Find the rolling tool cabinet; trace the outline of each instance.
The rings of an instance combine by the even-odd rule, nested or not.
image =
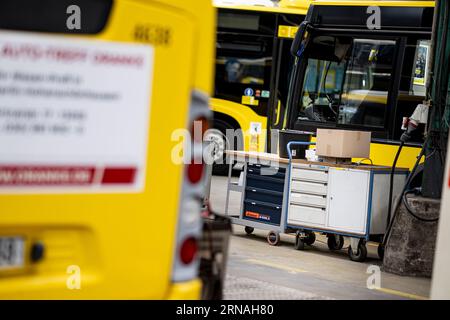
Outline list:
[[[391,168],[370,165],[334,164],[296,159],[291,160],[280,158],[272,154],[229,151],[228,154],[236,156],[236,160],[244,163],[242,185],[231,184],[231,168],[229,174],[229,185],[227,193],[226,214],[229,215],[228,209],[229,191],[237,191],[242,194],[239,215],[232,216],[232,223],[246,226],[246,233],[251,233],[255,228],[269,230],[267,241],[273,245],[279,244],[279,233],[296,233],[295,248],[301,250],[307,245],[313,244],[315,240],[315,232],[326,234],[328,238],[328,246],[330,250],[341,250],[346,236],[350,241],[348,252],[351,261],[364,261],[367,255],[366,241],[381,242],[387,226],[388,213],[389,183]],[[408,169],[397,168],[395,173],[393,191],[394,199],[401,191],[408,173]]]
[[[254,228],[268,230],[267,241],[272,245],[277,245],[280,240],[279,234],[285,232],[286,218],[283,204],[287,201],[286,173],[289,161],[281,158],[274,154],[233,151],[227,151],[227,154],[233,157],[236,162],[243,163],[241,184],[231,182],[232,168],[234,161],[230,161],[225,210],[226,215],[230,217],[233,224],[245,226],[245,231],[249,234],[253,232]],[[229,209],[230,192],[238,192],[241,196],[239,214],[230,214]]]
[[[330,250],[341,250],[344,243],[343,235],[350,239],[348,254],[351,260],[361,262],[365,260],[367,256],[366,241],[371,240],[379,242],[378,254],[381,258],[383,254],[381,243],[388,224],[389,215],[388,210],[390,179],[392,168],[372,165],[337,164],[300,161],[292,160],[291,146],[296,145],[304,145],[304,142],[290,142],[287,146],[289,161],[287,181],[288,187],[288,198],[286,206],[287,214],[287,228],[297,229],[295,244],[296,249],[302,250],[306,245],[315,242],[315,231],[327,234],[328,238],[328,246]],[[409,170],[400,168],[395,171],[393,178],[393,198],[400,194],[405,183]]]
[[[331,250],[338,250],[342,248],[344,236],[350,238],[350,245],[348,251],[350,259],[356,261],[364,261],[367,255],[366,241],[372,241],[381,242],[387,226],[390,169],[365,165],[361,169],[350,166],[343,166],[335,167],[326,165],[304,164],[292,163],[291,172],[289,179],[289,194],[287,208],[287,229],[298,229],[295,247],[302,250],[308,241],[309,234],[306,235],[306,243],[303,239],[302,232],[319,232],[328,234],[328,245]],[[409,171],[405,169],[396,170],[394,178],[394,197],[400,193]]]
[[[283,203],[283,193],[285,181],[285,168],[276,168],[278,172],[273,175],[269,176],[264,175],[264,169],[270,171],[269,168],[260,164],[247,164],[246,171],[244,204],[243,205],[243,219],[260,222],[261,221],[275,225],[280,225],[281,221],[281,214]]]

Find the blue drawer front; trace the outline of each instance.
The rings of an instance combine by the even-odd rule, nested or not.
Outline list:
[[[272,204],[279,205],[281,206],[283,201],[283,193],[281,192],[272,191],[261,189],[251,187],[247,187],[246,190],[246,200],[252,201],[267,202]]]
[[[244,203],[244,207],[243,218],[247,220],[257,221],[263,223],[278,225],[280,225],[281,215],[281,205],[279,206],[260,202],[252,201],[247,201],[247,199]]]
[[[247,175],[246,186],[255,188],[260,189],[273,190],[271,191],[283,192],[284,190],[284,179],[280,179],[269,177],[256,175],[248,173]]]

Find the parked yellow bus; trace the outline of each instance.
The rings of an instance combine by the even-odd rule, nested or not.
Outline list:
[[[278,2],[255,0],[246,1],[216,0],[215,4],[218,14],[215,88],[214,97],[211,101],[210,106],[214,114],[213,129],[208,132],[209,139],[216,142],[214,173],[223,174],[228,170],[223,152],[225,148],[249,151],[261,151],[270,150],[272,137],[266,134],[267,129],[280,129],[283,124],[283,116],[285,112],[290,72],[293,65],[293,59],[289,51],[298,26],[303,20],[311,0],[285,0]],[[226,129],[241,130],[235,137],[226,137]]]
[[[429,78],[430,46],[434,5],[434,1],[338,1],[316,0],[311,3],[307,16],[296,41],[304,34],[304,39],[291,49],[296,57],[286,117],[286,129],[314,132],[319,128],[327,128],[372,131],[372,139],[370,159],[377,165],[392,165],[400,144],[400,139],[404,131],[405,119],[412,116],[419,104],[426,104],[426,84]],[[398,166],[412,168],[421,148],[424,130],[417,132],[405,145],[398,161]]]
[[[107,0],[57,1],[7,0],[0,3],[0,131],[0,299],[196,299],[200,297],[201,285],[198,275],[197,241],[201,234],[201,201],[203,190],[203,165],[196,162],[182,163],[173,160],[173,150],[180,142],[172,137],[175,131],[181,129],[191,130],[194,119],[206,124],[210,114],[208,100],[212,91],[213,75],[215,12],[210,0]]]

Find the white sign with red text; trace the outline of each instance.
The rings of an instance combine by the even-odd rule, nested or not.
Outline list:
[[[19,192],[66,192],[72,190],[76,192],[138,192],[143,190],[144,184],[149,124],[154,52],[151,46],[26,33],[18,32],[0,32],[0,193]]]

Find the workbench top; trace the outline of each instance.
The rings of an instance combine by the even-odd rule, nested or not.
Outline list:
[[[363,164],[339,164],[324,162],[309,161],[305,159],[293,159],[291,163],[299,164],[325,166],[339,168],[351,169],[366,170],[370,171],[374,170],[379,171],[391,171],[392,167]],[[285,158],[281,158],[276,154],[261,152],[252,152],[242,151],[226,150],[225,153],[237,159],[247,160],[248,159],[254,159],[271,162],[277,162],[283,164],[289,164],[289,159]],[[410,170],[407,168],[403,168],[397,167],[395,172],[399,172],[403,171],[407,172]]]

